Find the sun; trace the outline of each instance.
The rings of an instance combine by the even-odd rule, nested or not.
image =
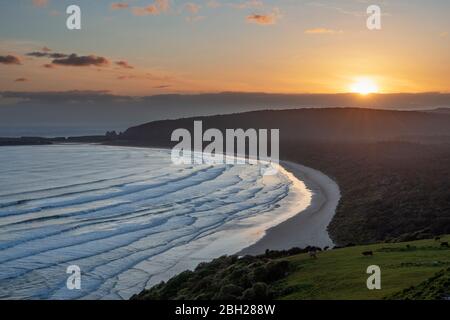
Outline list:
[[[350,86],[350,89],[352,93],[357,93],[363,95],[367,95],[373,93],[377,93],[379,92],[379,88],[377,84],[372,79],[368,78],[360,78]]]

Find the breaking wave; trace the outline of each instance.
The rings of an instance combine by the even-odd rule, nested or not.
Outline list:
[[[3,147],[0,156],[0,270],[0,298],[19,299],[124,299],[181,271],[224,254],[232,254],[260,239],[268,228],[287,219],[309,205],[311,195],[302,182],[297,180],[281,169],[276,176],[266,177],[261,175],[261,165],[214,165],[176,166],[172,164],[168,150],[88,145],[54,145],[49,146]],[[82,273],[82,290],[68,290],[66,268],[71,265],[79,265]]]

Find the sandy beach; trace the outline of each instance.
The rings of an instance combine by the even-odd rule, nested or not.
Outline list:
[[[295,163],[281,160],[280,164],[297,178],[305,183],[308,188],[313,194],[313,198],[310,206],[293,217],[272,228],[268,229],[264,237],[256,243],[241,251],[240,254],[262,254],[266,249],[277,250],[289,249],[295,247],[317,246],[322,248],[327,246],[332,247],[334,244],[328,233],[327,228],[333,217],[340,199],[340,191],[337,183],[321,172],[305,166]]]

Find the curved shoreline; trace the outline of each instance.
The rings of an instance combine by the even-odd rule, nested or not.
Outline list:
[[[290,218],[264,231],[264,236],[253,244],[237,252],[240,255],[246,254],[253,255],[263,254],[266,249],[275,250],[286,250],[296,247],[304,248],[308,246],[325,247],[333,247],[335,244],[330,237],[327,229],[334,216],[341,197],[339,186],[335,181],[320,171],[291,161],[280,160],[279,165],[286,171],[305,184],[306,188],[311,191],[312,197],[310,205],[305,209],[300,211]],[[171,150],[170,148],[156,147],[142,147],[163,150]]]
[[[266,249],[275,250],[287,250],[293,247],[317,246],[322,248],[335,246],[328,233],[327,228],[333,218],[340,199],[340,190],[336,182],[321,172],[317,170],[295,163],[287,161],[280,161],[280,165],[295,176],[298,179],[304,182],[308,189],[312,191],[313,197],[309,207],[301,211],[291,218],[271,228],[267,229],[264,236],[254,244],[240,251],[239,254],[246,254],[255,255],[264,253]]]
[[[303,183],[312,194],[311,203],[307,208],[298,212],[290,218],[276,225],[265,230],[263,236],[255,243],[237,252],[239,254],[247,254],[254,255],[263,254],[266,249],[275,250],[287,250],[294,247],[298,247],[303,248],[308,246],[325,247],[333,247],[335,244],[330,237],[327,229],[334,216],[341,197],[340,191],[339,187],[335,181],[320,171],[294,162],[288,161],[280,160],[279,165],[285,170]],[[148,148],[159,150],[171,150],[173,149],[163,147],[133,146],[126,145],[121,147]]]

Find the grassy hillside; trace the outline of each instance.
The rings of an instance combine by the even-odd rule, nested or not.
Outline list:
[[[439,241],[431,240],[422,240],[418,241],[389,244],[384,243],[372,245],[351,247],[321,253],[316,260],[310,258],[306,255],[300,255],[287,258],[292,264],[295,271],[277,284],[281,288],[293,292],[282,296],[281,299],[381,299],[408,288],[417,285],[431,277],[442,269],[450,267],[450,249],[441,247]],[[381,269],[381,290],[368,290],[366,286],[367,275],[366,268],[370,265],[378,265]],[[365,251],[372,251],[374,255],[365,257],[361,253]],[[445,241],[450,240],[450,236],[441,238]]]
[[[387,299],[404,300],[438,300],[443,298],[450,301],[449,291],[450,285],[450,268],[439,271],[439,272],[427,280],[423,282],[418,285],[411,287],[387,297]]]
[[[387,243],[350,247],[319,252],[315,260],[306,253],[291,255],[275,258],[273,257],[284,253],[272,252],[262,256],[241,258],[233,257],[224,257],[199,265],[195,271],[187,271],[132,298],[137,299],[285,299],[421,299],[446,297],[450,296],[449,272],[450,262],[450,248],[441,246],[441,242],[450,242],[450,236],[444,236],[440,241],[430,240],[396,243]],[[381,290],[367,290],[366,283],[368,276],[366,270],[369,265],[378,265],[381,269]],[[372,251],[374,256],[362,256],[364,251]]]

